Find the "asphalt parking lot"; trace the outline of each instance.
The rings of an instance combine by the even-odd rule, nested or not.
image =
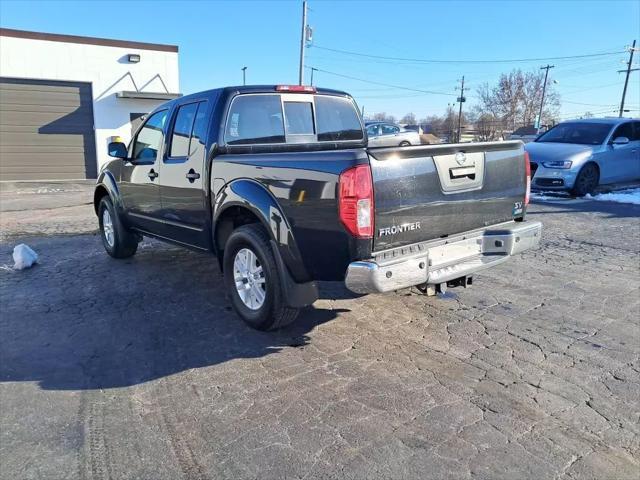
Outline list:
[[[640,206],[583,200],[562,199],[532,205],[529,217],[545,223],[542,246],[474,278],[474,287],[435,298],[408,291],[376,296],[354,296],[338,283],[321,284],[321,299],[289,329],[264,334],[247,328],[232,314],[214,258],[146,240],[134,258],[117,262],[103,253],[90,205],[60,202],[29,205],[32,211],[8,208],[1,213],[0,270],[0,477],[4,479],[74,478],[95,479],[303,479],[441,478],[518,479],[638,479],[640,469]],[[40,254],[40,264],[27,271],[10,270],[12,246],[24,240]]]

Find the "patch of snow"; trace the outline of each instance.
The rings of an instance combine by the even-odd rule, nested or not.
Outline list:
[[[15,246],[13,250],[14,270],[22,270],[30,267],[38,261],[38,257],[37,253],[26,244],[20,244]]]
[[[631,189],[621,190],[609,193],[605,193],[593,195],[587,194],[585,198],[598,201],[605,201],[631,204],[640,205],[640,188],[633,188]]]
[[[561,201],[569,199],[568,195],[554,192],[549,195],[545,195],[546,192],[531,192],[531,200],[543,202],[546,201]]]

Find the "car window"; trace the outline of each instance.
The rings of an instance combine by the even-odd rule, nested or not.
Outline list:
[[[195,118],[198,107],[198,103],[192,103],[186,105],[180,106],[177,113],[171,137],[170,153],[169,156],[174,157],[185,157],[189,155],[189,144]]]
[[[134,142],[132,160],[151,160],[155,161],[163,141],[163,130],[167,115],[167,110],[162,110],[151,115],[139,132]]]
[[[316,128],[318,141],[331,141],[362,140],[364,135],[358,113],[353,102],[350,99],[341,97],[324,95],[315,95],[316,120],[317,122]]]
[[[379,125],[371,125],[367,127],[367,132],[368,136],[378,136],[379,134]]]
[[[282,114],[282,108],[279,95],[238,95],[233,101],[229,113],[225,130],[225,142],[230,145],[278,143],[285,143],[285,135]]]
[[[206,102],[199,102],[198,108],[191,137],[189,151],[189,155],[193,155],[200,147],[204,147],[206,141],[206,137],[209,117],[207,114]]]
[[[602,144],[611,130],[611,125],[604,123],[576,122],[560,123],[537,138],[536,142],[565,143],[575,144],[598,145]]]
[[[383,124],[382,127],[382,134],[385,135],[395,134],[399,132],[400,131],[399,127],[393,125]]]
[[[298,134],[307,135],[314,135],[314,127],[312,103],[310,102],[295,102],[285,101],[284,103],[285,123],[287,135],[294,135]]]
[[[633,123],[632,121],[634,133],[633,131],[633,137],[629,140],[636,141],[640,141],[640,121],[634,121]]]
[[[633,127],[631,121],[618,126],[611,137],[611,142],[617,138],[622,137],[626,137],[631,141],[633,137]]]

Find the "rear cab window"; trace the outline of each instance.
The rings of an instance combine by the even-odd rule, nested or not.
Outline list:
[[[224,136],[227,145],[256,145],[312,143],[351,141],[359,141],[364,139],[363,127],[354,103],[350,98],[330,95],[292,93],[256,94],[251,93],[237,95],[232,101],[227,115]]]

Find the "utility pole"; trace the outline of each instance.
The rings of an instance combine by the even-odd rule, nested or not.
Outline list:
[[[545,75],[542,94],[538,119],[536,128],[540,129],[541,125],[543,108],[546,90],[547,81],[548,77],[549,69],[553,68],[556,66],[547,64],[546,66],[539,68],[542,70],[546,70]]]
[[[311,78],[310,85],[313,86],[314,71],[317,71],[317,68],[311,67]]]
[[[243,85],[246,85],[246,73],[247,67],[245,66],[241,69],[243,73]]]
[[[629,50],[630,52],[630,56],[629,60],[627,64],[626,75],[625,81],[623,89],[622,98],[619,113],[619,117],[623,117],[624,106],[629,77],[630,73],[633,71],[639,70],[638,68],[634,69],[631,68],[636,44],[636,40],[634,40],[632,46]],[[620,73],[625,71],[623,70],[617,72]]]
[[[300,47],[299,73],[299,85],[304,85],[304,56],[305,46],[306,28],[307,6],[307,2],[303,1],[302,26],[301,30]]]
[[[461,124],[462,104],[467,100],[464,96],[464,75],[462,76],[461,85],[461,93],[459,98],[458,96],[459,108],[458,124],[457,133],[457,142],[459,143],[461,140]]]

